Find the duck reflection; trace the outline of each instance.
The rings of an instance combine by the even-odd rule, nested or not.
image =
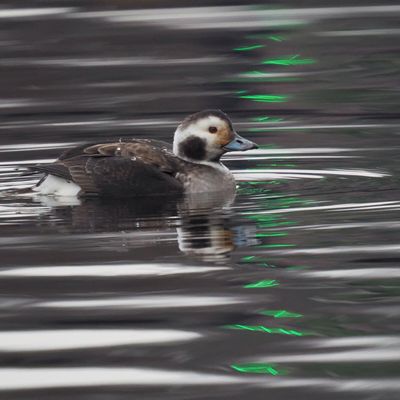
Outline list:
[[[49,208],[51,216],[50,221],[56,221],[57,230],[64,233],[105,232],[142,232],[140,239],[141,243],[148,240],[157,241],[157,237],[164,238],[166,234],[176,232],[179,250],[189,256],[199,258],[204,261],[225,262],[229,257],[231,252],[238,246],[248,245],[254,236],[251,227],[234,226],[233,219],[234,214],[231,206],[235,197],[235,193],[228,192],[223,194],[203,194],[188,196],[162,196],[122,199],[90,198],[75,200],[68,204],[66,198],[61,199],[45,197],[40,197],[41,203]],[[128,242],[124,241],[124,246],[135,247],[138,236],[134,235]],[[154,231],[154,236],[148,233]]]
[[[205,258],[215,258],[229,253],[235,248],[234,241],[233,231],[227,226],[228,222],[226,218],[222,217],[216,217],[203,214],[186,216],[181,219],[181,226],[177,228],[179,249],[186,254],[191,255],[199,255]]]

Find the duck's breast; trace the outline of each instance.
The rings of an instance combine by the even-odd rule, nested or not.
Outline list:
[[[186,193],[219,192],[222,191],[235,191],[236,185],[233,175],[226,167],[221,164],[217,164],[216,166],[198,165],[191,167],[184,175],[179,177],[184,186]]]

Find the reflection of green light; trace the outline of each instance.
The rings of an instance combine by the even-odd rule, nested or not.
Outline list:
[[[253,181],[247,183],[254,185],[257,184],[259,185],[260,184],[277,184],[281,183],[280,181],[276,180],[273,180],[269,181]]]
[[[275,215],[263,215],[257,214],[255,215],[248,215],[249,220],[250,219],[254,219],[258,221],[267,221],[276,220],[278,217]]]
[[[242,261],[245,262],[249,262],[255,259],[257,257],[255,256],[246,256],[242,258]]]
[[[296,167],[296,165],[294,164],[280,164],[272,163],[270,164],[257,164],[256,166],[261,168],[272,167]]]
[[[290,247],[294,247],[297,245],[293,244],[270,244],[266,245],[260,245],[256,247],[265,248],[281,248]]]
[[[272,232],[270,233],[256,233],[255,237],[280,237],[287,236],[287,233],[283,232]]]
[[[255,45],[254,45],[243,47],[234,48],[233,50],[236,51],[248,51],[264,47],[264,45],[257,44]]]
[[[244,286],[244,288],[261,288],[274,287],[279,285],[279,282],[276,280],[261,280],[261,281],[250,283]]]
[[[270,191],[268,189],[260,188],[239,188],[239,192],[240,194],[251,195],[255,195],[264,194]]]
[[[246,330],[256,332],[260,332],[274,334],[282,334],[294,336],[303,336],[306,334],[297,330],[281,328],[271,328],[261,325],[249,326],[251,325],[232,324],[234,325],[230,325],[224,326],[229,329]]]
[[[285,58],[275,59],[267,59],[262,62],[262,64],[269,64],[286,66],[299,65],[303,65],[314,64],[315,62],[316,61],[310,58],[308,59],[301,59],[300,60],[299,55],[296,55]]]
[[[293,221],[283,221],[285,222],[267,223],[260,223],[259,227],[262,228],[274,228],[282,226],[293,225],[296,223]]]
[[[275,35],[271,35],[267,37],[269,39],[275,41],[280,42],[284,40],[282,36]]]
[[[258,102],[284,102],[287,100],[287,96],[281,95],[271,95],[261,94],[258,94],[254,95],[241,95],[240,98],[245,99],[249,99]]]
[[[254,83],[273,82],[296,82],[301,81],[301,79],[297,77],[248,77],[244,76],[236,79],[227,79],[226,82],[244,83]]]
[[[254,34],[252,35],[248,35],[247,34],[246,39],[254,40],[261,39],[266,39],[279,42],[284,41],[285,39],[283,36],[279,35],[260,34]]]
[[[260,117],[253,118],[254,121],[259,122],[280,122],[284,119],[283,118],[279,118],[264,116]]]
[[[270,264],[268,263],[268,259],[262,258],[264,257],[250,256],[244,256],[246,257],[242,257],[241,262],[244,263],[252,263],[261,265],[264,267],[268,267],[275,268],[275,265]]]
[[[285,310],[263,310],[265,311],[261,311],[260,314],[269,316],[273,316],[275,318],[299,318],[303,316],[302,314],[290,312]]]
[[[268,374],[276,376],[277,375],[282,375],[286,374],[286,371],[276,369],[273,365],[264,363],[250,363],[246,364],[235,364],[231,365],[231,368],[239,372],[246,373],[251,373]]]
[[[252,70],[254,71],[249,71],[241,75],[251,75],[255,77],[259,76],[261,77],[265,77],[265,73],[261,72],[262,71]]]

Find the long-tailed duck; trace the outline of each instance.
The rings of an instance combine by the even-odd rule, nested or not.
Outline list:
[[[227,191],[236,189],[233,175],[220,161],[221,156],[228,151],[242,151],[257,148],[256,144],[240,136],[235,132],[228,116],[220,110],[205,110],[186,117],[176,130],[172,149],[169,144],[158,140],[138,139],[118,140],[109,142],[87,144],[67,150],[53,163],[37,165],[31,168],[45,174],[32,190],[45,195],[68,196],[111,196],[116,197],[143,196],[157,194],[173,194]]]

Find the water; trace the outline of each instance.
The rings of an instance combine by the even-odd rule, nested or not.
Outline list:
[[[150,10],[146,2],[53,2],[3,3],[0,11],[1,75],[2,79],[0,141],[0,295],[0,397],[7,399],[132,399],[205,399],[218,398],[291,399],[397,399],[399,390],[399,215],[398,66],[399,4],[389,0],[384,3],[351,1],[340,5],[307,1],[300,6],[292,2],[250,5],[246,2],[168,2],[152,2]],[[210,107],[226,110],[240,133],[261,145],[259,150],[225,156],[225,163],[234,171],[239,185],[236,198],[207,196],[190,199],[151,198],[125,201],[55,199],[15,195],[15,191],[34,184],[39,177],[21,174],[24,164],[53,160],[62,150],[79,143],[126,136],[171,140],[175,125],[189,113]]]

